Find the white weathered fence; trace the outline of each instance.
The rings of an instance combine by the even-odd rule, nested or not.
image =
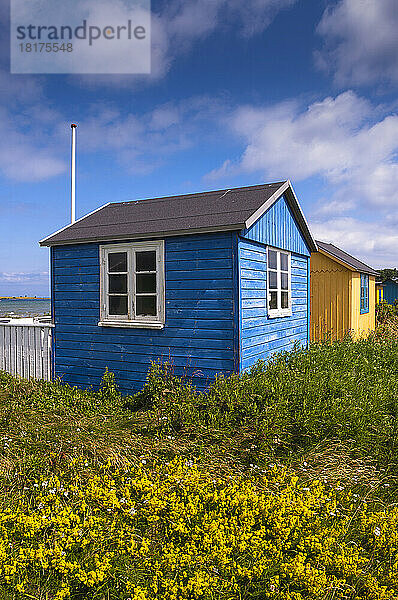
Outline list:
[[[51,380],[51,356],[52,324],[32,323],[19,325],[14,323],[5,323],[0,322],[0,370],[8,372],[14,375],[18,375],[24,378],[33,378],[38,379]]]

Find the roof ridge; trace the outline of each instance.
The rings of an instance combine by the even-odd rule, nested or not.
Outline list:
[[[270,187],[275,186],[280,186],[284,184],[287,180],[280,182],[275,182],[264,184],[258,184],[250,186],[244,186],[233,188],[224,188],[216,190],[209,190],[201,192],[197,192],[186,194],[176,194],[168,196],[164,196],[155,198],[142,198],[133,200],[129,200],[117,202],[110,202],[109,205],[114,206],[125,204],[130,204],[140,202],[160,201],[180,198],[184,198],[195,197],[201,195],[209,195],[230,193],[234,193],[239,192],[243,190],[257,189],[261,189]]]
[[[331,242],[326,242],[319,240],[315,240],[318,246],[318,244],[320,244],[322,249],[322,245],[327,246],[331,246],[337,250],[339,252],[344,254],[348,257],[359,263],[365,267],[366,267],[372,271],[376,272],[376,269],[375,269],[366,263],[362,260],[354,256],[343,249],[337,246]],[[341,259],[338,254],[334,256]],[[333,255],[333,251],[329,253]]]
[[[359,262],[362,262],[364,265],[363,261],[362,261],[349,253],[343,249],[337,246],[331,242],[325,242],[318,240],[316,240],[317,245],[318,243],[323,244],[328,246],[332,246],[332,247],[337,249],[338,251],[343,253],[350,257]]]
[[[140,219],[128,220],[124,221],[124,224],[130,224],[139,223],[152,222],[161,221],[164,219],[161,217],[151,218],[147,218]],[[228,211],[228,213],[222,212],[215,212],[211,215],[214,217],[219,215],[230,214],[238,214],[241,212],[238,210],[234,210],[232,211]],[[168,220],[177,220],[181,218],[179,214],[178,216],[168,216]],[[100,224],[96,225],[88,225],[92,228],[97,227],[102,227],[104,224]],[[87,225],[83,226],[80,222],[75,228],[82,228],[87,227]],[[198,216],[203,216],[199,214]]]
[[[162,197],[111,203],[89,215],[40,241],[40,245],[63,245],[73,243],[85,243],[116,239],[143,239],[149,237],[232,231],[251,227],[280,197],[284,196],[299,229],[304,237],[308,249],[315,251],[316,246],[289,179],[282,182],[268,182],[255,185]]]

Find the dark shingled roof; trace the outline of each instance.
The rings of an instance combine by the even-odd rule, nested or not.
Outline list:
[[[375,276],[379,276],[378,272],[349,254],[345,252],[331,243],[327,243],[317,240],[316,243],[319,249],[324,251],[332,257],[339,259],[353,270]]]
[[[246,227],[250,218],[263,208],[266,209],[284,193],[311,250],[315,250],[316,246],[290,183],[286,181],[268,184],[184,195],[117,203],[109,203],[41,241],[40,245],[47,246],[98,241],[125,240],[193,233],[217,231],[240,230]]]

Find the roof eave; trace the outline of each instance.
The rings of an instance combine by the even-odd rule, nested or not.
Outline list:
[[[110,204],[112,204],[109,202],[105,204],[92,211],[76,220],[74,222],[67,225],[61,228],[55,232],[39,241],[39,245],[42,246],[51,246],[52,244],[46,242],[50,241],[53,237],[66,230],[76,224],[76,223],[101,210]]]
[[[318,252],[326,256],[331,259],[340,264],[349,270],[355,272],[367,274],[373,276],[378,276],[378,273],[370,267],[368,269],[366,268],[360,269],[344,261],[339,257],[335,256],[333,253],[321,248],[318,245]]]
[[[121,235],[103,236],[78,240],[74,239],[57,241],[52,242],[51,239],[55,234],[39,242],[40,246],[44,247],[48,247],[69,245],[93,243],[109,242],[125,240],[132,240],[155,239],[180,235],[200,234],[231,231],[240,231],[245,227],[245,223],[233,224],[234,225],[200,228],[184,230],[179,230],[163,232],[162,231],[145,234],[135,234],[131,235],[125,234]]]

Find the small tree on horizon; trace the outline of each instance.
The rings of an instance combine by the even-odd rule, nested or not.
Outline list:
[[[379,274],[380,274],[380,278],[382,282],[386,281],[387,279],[396,278],[398,277],[398,272],[397,268],[384,268],[386,269],[382,269],[378,270]]]

